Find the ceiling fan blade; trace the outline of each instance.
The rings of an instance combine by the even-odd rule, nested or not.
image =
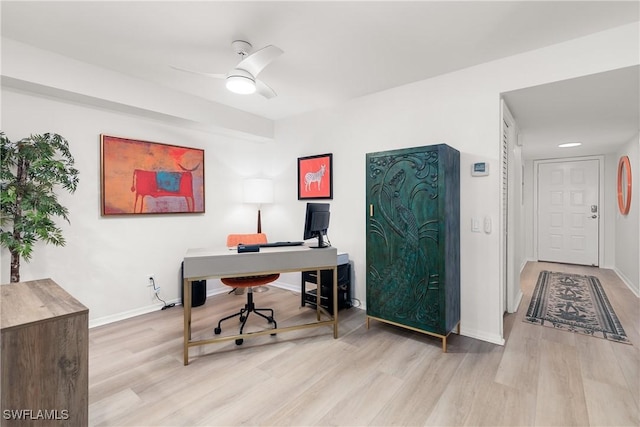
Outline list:
[[[203,72],[186,69],[171,65],[170,66],[170,67],[176,70],[205,76],[213,78],[223,79],[227,77],[227,75],[226,74],[222,74]]]
[[[269,45],[253,53],[239,63],[236,67],[247,71],[255,77],[273,60],[283,53],[281,49],[273,45]]]
[[[255,80],[256,85],[256,89],[257,93],[258,93],[268,99],[269,99],[273,98],[277,96],[276,92],[270,87],[266,84],[260,80]]]

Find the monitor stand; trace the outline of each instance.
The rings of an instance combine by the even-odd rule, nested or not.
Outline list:
[[[317,237],[318,241],[318,245],[316,246],[309,246],[310,248],[315,249],[322,248],[326,248],[331,246],[328,242],[324,242],[323,238],[323,234],[320,232],[319,232]]]

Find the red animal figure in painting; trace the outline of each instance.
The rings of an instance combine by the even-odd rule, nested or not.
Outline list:
[[[194,212],[193,178],[192,173],[197,167],[191,170],[187,170],[181,167],[184,171],[150,171],[138,169],[134,169],[131,191],[135,193],[134,207],[133,212],[136,213],[136,207],[140,198],[140,208],[138,213],[142,213],[144,209],[144,198],[148,196],[156,198],[161,197],[184,197],[187,207],[188,212]]]

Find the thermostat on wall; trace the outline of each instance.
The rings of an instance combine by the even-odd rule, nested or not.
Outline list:
[[[472,176],[485,176],[489,175],[489,164],[485,162],[478,162],[472,164],[471,173]]]

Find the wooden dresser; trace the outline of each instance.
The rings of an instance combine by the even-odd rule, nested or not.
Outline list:
[[[50,279],[1,285],[1,318],[0,322],[1,342],[0,368],[1,380],[0,425],[8,426],[88,426],[88,309]]]

